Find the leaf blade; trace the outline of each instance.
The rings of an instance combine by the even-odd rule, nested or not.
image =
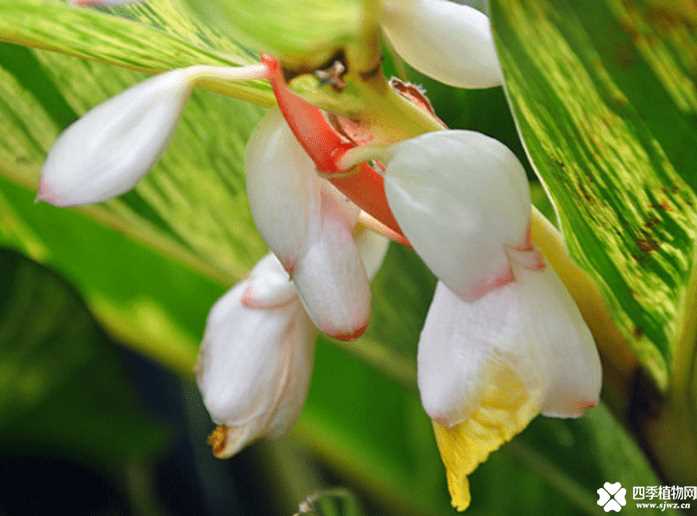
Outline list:
[[[146,18],[144,11],[134,11],[133,20],[91,9],[75,8],[65,3],[42,0],[0,0],[0,41],[57,52],[151,74],[201,64],[224,66],[243,66],[254,61],[254,56],[229,39],[215,38],[215,42],[221,45],[218,49],[211,46],[210,35],[205,39],[199,38],[193,32],[186,38],[186,29],[194,30],[195,25],[186,25],[178,11],[169,9],[170,18],[161,18],[163,24],[170,22],[176,29],[163,25],[170,30],[163,30],[138,21],[137,13]],[[213,90],[263,105],[271,105],[273,101],[270,87],[263,81],[228,82],[208,81],[202,85]]]
[[[693,114],[683,111],[675,101],[664,98],[665,87],[648,94],[638,92],[647,85],[631,79],[636,73],[647,74],[652,67],[638,49],[638,44],[621,26],[623,3],[607,0],[587,9],[571,2],[541,2],[534,4],[491,2],[492,20],[505,78],[507,93],[527,152],[554,203],[570,253],[596,279],[613,310],[615,320],[642,363],[663,390],[668,385],[681,296],[692,268],[696,218],[694,177],[685,166],[685,156],[693,156],[697,143],[693,132],[684,131],[685,124],[695,123]],[[664,127],[657,118],[654,101],[683,122],[672,128],[678,135],[670,146],[665,145]],[[618,48],[632,52],[633,62],[625,66],[614,60]],[[607,47],[599,49],[595,45],[607,39]],[[661,42],[661,34],[648,33]]]

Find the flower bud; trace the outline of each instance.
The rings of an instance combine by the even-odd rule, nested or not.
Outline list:
[[[320,201],[320,191],[314,165],[288,128],[279,109],[272,109],[258,124],[247,145],[245,165],[247,190],[251,211],[258,230],[271,249],[287,270],[293,270],[304,249],[310,225],[310,219],[319,217]]]
[[[322,189],[321,198],[321,215],[313,224],[309,233],[304,253],[295,270],[292,277],[310,317],[325,334],[340,340],[354,340],[365,332],[369,321],[371,296],[369,281],[352,233],[355,217],[349,217],[345,209],[350,205],[347,200],[327,183]]]
[[[296,296],[288,297],[288,280],[285,285],[277,280],[285,273],[274,257],[266,257],[255,269],[250,280],[241,282],[215,304],[209,316],[197,368],[197,380],[205,405],[213,420],[221,426],[210,436],[214,454],[220,458],[230,457],[252,442],[263,437],[277,437],[288,431],[297,418],[306,397],[313,361],[315,331]],[[268,303],[269,307],[257,308]],[[261,291],[261,298],[255,297]]]
[[[150,169],[164,150],[175,127],[185,103],[197,81],[208,79],[227,81],[238,81],[265,78],[268,72],[263,64],[240,67],[223,67],[200,65],[168,72],[149,79],[131,88],[93,109],[64,131],[53,146],[44,165],[37,199],[59,206],[79,205],[104,201],[130,190]]]
[[[444,0],[386,0],[381,23],[390,41],[399,55],[418,71],[450,86],[466,88],[486,88],[501,85],[500,69],[487,16],[471,7]]]
[[[185,69],[169,72],[149,79],[131,88],[93,109],[63,132],[52,148],[44,165],[38,199],[59,206],[78,205],[103,201],[121,194],[133,188],[153,165],[165,148],[191,90],[191,73]]]

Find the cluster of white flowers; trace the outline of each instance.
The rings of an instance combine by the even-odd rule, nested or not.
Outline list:
[[[209,317],[197,372],[199,386],[212,419],[221,426],[211,437],[215,454],[228,457],[258,437],[282,435],[294,422],[304,402],[310,378],[316,329],[337,339],[352,340],[361,336],[369,323],[371,299],[369,280],[379,269],[389,242],[371,229],[411,245],[440,280],[418,346],[418,384],[425,409],[434,422],[435,435],[446,467],[454,506],[463,510],[470,502],[466,476],[494,450],[524,428],[536,414],[573,418],[598,402],[602,372],[593,339],[576,306],[554,271],[534,246],[530,236],[531,203],[525,171],[513,153],[499,142],[475,131],[443,130],[386,145],[356,146],[337,133],[320,110],[293,94],[284,83],[278,62],[267,56],[261,64],[238,68],[199,66],[165,73],[132,88],[91,111],[62,134],[47,158],[38,197],[60,207],[102,201],[130,190],[151,167],[164,149],[192,88],[202,79],[245,80],[270,80],[279,106],[269,111],[247,145],[247,189],[254,220],[272,253],[215,305]],[[419,71],[452,86],[481,88],[500,85],[500,73],[487,17],[474,9],[442,0],[386,0],[381,18],[383,29],[398,54]],[[340,171],[344,182],[333,181],[330,172]],[[93,0],[76,4],[115,4]]]

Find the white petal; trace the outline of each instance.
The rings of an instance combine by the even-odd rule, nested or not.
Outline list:
[[[400,226],[416,251],[439,278],[452,290],[464,299],[474,300],[493,287],[509,281],[511,272],[506,247],[523,247],[527,245],[530,214],[530,201],[528,185],[523,167],[512,152],[498,141],[476,132],[451,130],[429,133],[393,146],[385,177],[386,192],[389,204]]]
[[[197,381],[207,409],[215,422],[226,427],[227,437],[217,451],[218,456],[230,456],[252,441],[264,436],[275,436],[284,431],[294,422],[305,399],[312,366],[314,343],[314,331],[300,304],[295,302],[273,309],[255,309],[247,307],[242,303],[242,296],[247,286],[244,282],[239,284],[215,305],[209,317],[197,369]]]
[[[498,315],[482,309],[484,302],[499,296],[499,291],[495,291],[476,302],[471,303],[463,301],[449,290],[443,283],[439,282],[420,337],[418,353],[418,382],[423,406],[431,418],[449,426],[466,418],[476,406],[487,379],[484,375],[486,363],[493,356],[495,341],[504,340],[502,332],[508,326],[501,324],[506,314],[501,313],[501,321],[491,320]]]
[[[290,273],[310,317],[320,330],[335,338],[350,339],[358,337],[365,331],[370,313],[370,290],[367,277],[352,235],[360,210],[329,183],[316,174],[314,165],[292,135],[279,111],[275,109],[261,122],[247,148],[247,190],[253,215],[258,228],[269,246]]]
[[[310,317],[320,330],[333,337],[344,340],[349,340],[359,337],[365,330],[369,321],[371,296],[368,278],[352,234],[353,222],[343,200],[329,189],[323,187],[321,195],[321,216],[312,220],[313,224],[309,231],[304,255],[299,260],[293,274],[293,280],[299,292]]]
[[[365,228],[360,228],[354,233],[354,238],[362,260],[368,279],[372,280],[381,267],[388,250],[390,241],[385,237],[375,232]]]
[[[423,405],[430,416],[448,427],[464,421],[478,407],[484,388],[490,389],[494,378],[499,377],[503,371],[513,371],[527,388],[526,398],[533,401],[545,414],[563,417],[578,416],[587,408],[597,403],[601,384],[601,370],[598,355],[591,335],[578,310],[551,267],[547,266],[542,272],[516,267],[516,281],[494,290],[475,302],[464,302],[440,282],[420,339],[418,358],[418,379]]]
[[[281,261],[287,270],[292,270],[304,248],[310,219],[319,215],[320,197],[320,188],[314,165],[288,128],[279,109],[271,109],[260,123],[248,143],[246,159],[247,181],[247,190],[251,211],[258,229],[271,249]]]
[[[38,199],[60,206],[65,206],[99,202],[119,195],[133,188],[154,164],[164,149],[177,122],[185,102],[191,91],[192,75],[190,70],[176,70],[152,78],[131,88],[93,109],[63,132],[52,148],[44,165]]]
[[[501,85],[500,69],[487,16],[470,7],[443,0],[386,0],[381,24],[398,54],[414,68],[439,81],[452,86],[467,88],[484,88]]]
[[[599,356],[591,333],[573,299],[551,266],[547,265],[543,272],[525,270],[521,272],[519,281],[522,298],[526,299],[529,319],[535,321],[541,345],[540,353],[548,385],[541,412],[546,416],[561,417],[577,417],[583,414],[585,409],[595,406],[599,399],[602,380],[602,371]],[[544,319],[540,321],[540,314],[544,314]]]
[[[297,293],[288,275],[276,257],[272,254],[268,254],[253,269],[246,283],[247,287],[243,295],[242,301],[246,306],[254,308],[273,308],[282,306],[297,299]]]

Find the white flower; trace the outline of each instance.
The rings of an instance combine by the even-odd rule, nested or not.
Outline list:
[[[286,433],[295,422],[305,401],[312,369],[314,345],[316,331],[302,306],[295,288],[277,258],[270,254],[260,261],[246,280],[240,283],[216,303],[209,315],[197,369],[197,381],[206,407],[211,417],[219,426],[210,437],[214,454],[221,458],[230,457],[255,440],[265,437],[274,438]],[[372,276],[379,269],[388,247],[388,239],[361,228],[356,237],[364,261]]]
[[[43,167],[38,199],[59,206],[79,205],[104,201],[130,190],[149,171],[165,148],[194,85],[201,79],[213,77],[228,80],[245,80],[262,77],[266,74],[266,68],[260,64],[247,67],[237,68],[198,66],[168,72],[149,79],[131,88],[93,109],[64,131],[53,146]]]
[[[452,86],[466,88],[486,88],[501,85],[500,69],[487,16],[473,8],[445,0],[385,0],[381,24],[388,38],[399,55],[417,70],[439,81]]]
[[[477,301],[465,302],[450,291],[443,283],[439,284],[420,339],[418,357],[418,381],[423,405],[433,420],[437,441],[447,472],[448,482],[454,506],[463,511],[469,504],[470,498],[467,476],[495,450],[525,428],[538,413],[558,417],[576,417],[597,404],[601,385],[601,367],[593,339],[574,302],[550,266],[534,271],[514,263],[514,281],[490,292]]]
[[[557,417],[576,417],[598,402],[601,383],[601,366],[592,336],[567,290],[530,241],[531,204],[524,169],[515,156],[502,144],[477,132],[440,130],[389,146],[366,147],[347,152],[341,160],[344,167],[371,157],[385,162],[385,190],[389,204],[406,238],[440,280],[421,338],[418,355],[418,379],[423,405],[434,422],[436,438],[446,468],[453,503],[460,511],[470,504],[467,476],[493,451],[517,434],[539,413]]]
[[[262,437],[276,437],[285,433],[296,420],[306,396],[312,369],[315,331],[280,264],[273,256],[269,255],[256,266],[249,279],[240,283],[216,303],[210,313],[197,367],[198,385],[212,419],[221,427],[211,436],[214,454],[222,458],[231,456],[250,443]]]

